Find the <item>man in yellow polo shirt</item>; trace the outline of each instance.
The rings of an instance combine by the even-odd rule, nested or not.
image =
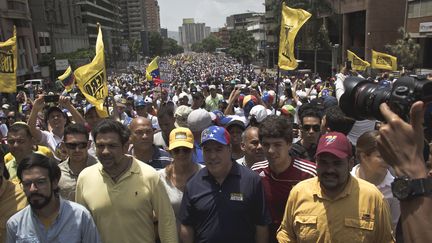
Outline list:
[[[155,223],[157,223],[159,236],[162,243],[178,243],[176,221],[173,210],[164,185],[155,169],[131,156],[126,155],[129,146],[128,142],[130,134],[129,130],[120,123],[110,119],[105,119],[95,127],[92,134],[96,145],[96,156],[100,162],[83,170],[78,177],[75,200],[90,210],[102,239],[103,243],[118,243],[155,242]]]
[[[29,126],[23,122],[16,122],[10,126],[7,137],[8,144],[10,152],[14,159],[7,161],[5,160],[7,169],[10,175],[10,180],[18,185],[19,182],[17,176],[17,168],[20,161],[26,157],[34,152],[49,156],[46,152],[40,151],[36,148]],[[4,158],[9,157],[8,155]]]
[[[321,136],[318,144],[316,156],[318,177],[313,178],[300,182],[291,190],[286,207],[283,220],[277,234],[278,241],[282,243],[289,242],[378,242],[382,243],[393,242],[389,209],[384,197],[374,185],[361,179],[357,179],[349,175],[353,160],[351,145],[344,134],[336,132],[331,132]]]

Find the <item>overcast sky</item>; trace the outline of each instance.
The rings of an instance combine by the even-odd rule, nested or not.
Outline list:
[[[160,8],[161,28],[168,28],[169,31],[178,31],[178,27],[182,25],[182,18],[194,18],[195,22],[206,23],[206,26],[210,26],[212,29],[216,28],[223,27],[226,22],[226,17],[233,14],[244,13],[248,11],[259,12],[264,12],[265,8],[263,4],[265,0],[158,0]]]

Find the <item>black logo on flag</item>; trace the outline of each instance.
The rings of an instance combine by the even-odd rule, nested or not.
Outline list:
[[[104,95],[104,86],[105,74],[103,69],[102,69],[85,83],[83,87],[88,94],[94,97],[99,100],[100,99],[104,99],[106,95],[105,93]]]
[[[0,73],[14,73],[14,56],[12,52],[13,51],[4,51],[0,50]]]

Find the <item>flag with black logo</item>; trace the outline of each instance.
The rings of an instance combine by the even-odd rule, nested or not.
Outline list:
[[[389,55],[389,54],[379,52],[372,50],[372,56],[371,67],[375,69],[379,69],[395,71],[397,70],[397,57]]]
[[[13,32],[13,36],[9,39],[4,42],[0,42],[0,92],[9,93],[16,93],[16,81],[17,59],[17,45],[16,28],[14,25]]]
[[[278,65],[280,69],[287,70],[293,70],[297,68],[298,64],[296,59],[294,55],[294,50],[295,38],[298,32],[304,23],[311,17],[310,13],[302,9],[295,9],[289,8],[284,2],[282,6],[282,11],[279,47],[279,56]]]
[[[108,117],[109,115],[106,107],[104,107],[105,98],[108,96],[107,75],[105,66],[104,51],[104,46],[101,27],[98,22],[98,34],[96,44],[96,54],[92,62],[86,65],[80,67],[76,69],[74,73],[75,79],[76,84],[89,102],[96,107],[97,112],[100,117]]]
[[[366,70],[366,68],[370,66],[370,63],[366,61],[363,60],[354,53],[348,50],[347,51],[347,60],[350,61],[351,61],[352,69],[358,71],[362,71]]]

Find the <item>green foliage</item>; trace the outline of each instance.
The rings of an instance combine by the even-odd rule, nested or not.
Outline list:
[[[398,58],[398,64],[409,69],[414,68],[418,63],[418,56],[420,49],[420,45],[413,40],[409,34],[402,26],[398,31],[401,35],[401,38],[396,40],[394,44],[388,44],[384,47],[388,50],[394,55]]]
[[[196,43],[192,44],[192,51],[197,52],[206,52],[211,53],[215,52],[215,49],[222,46],[222,42],[218,37],[214,35],[210,35],[210,36],[204,39],[199,43]]]
[[[171,38],[164,38],[163,41],[163,55],[175,55],[183,52],[184,51],[183,47],[179,46],[175,40]]]
[[[149,52],[150,56],[155,56],[162,55],[163,43],[163,39],[159,32],[150,32],[149,35]]]
[[[229,54],[244,63],[250,63],[257,52],[256,47],[256,42],[252,35],[252,33],[245,30],[235,30],[231,32],[230,33],[230,45],[228,49],[228,54]]]
[[[136,60],[137,60],[138,55],[141,51],[142,45],[140,40],[138,39],[131,39],[128,41],[129,55],[129,61]]]
[[[56,59],[85,59],[87,58],[92,59],[95,55],[95,48],[93,47],[85,49],[87,48],[78,49],[77,51],[69,53],[58,54],[56,55]]]
[[[150,32],[149,37],[149,50],[150,56],[163,56],[171,54],[173,55],[178,54],[183,52],[183,47],[179,46],[175,40],[170,38],[164,38],[157,32]]]

